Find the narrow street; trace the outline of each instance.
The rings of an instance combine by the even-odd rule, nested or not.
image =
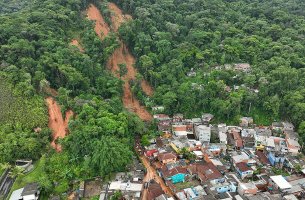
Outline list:
[[[152,179],[154,179],[161,187],[164,192],[172,197],[174,197],[174,193],[168,188],[163,180],[158,174],[156,170],[151,166],[150,162],[147,157],[144,156],[143,150],[140,145],[139,142],[136,142],[136,150],[140,155],[140,159],[142,162],[147,171],[147,172],[144,178],[144,182],[148,182]],[[148,193],[147,189],[144,189],[143,193],[142,200],[147,200],[147,197]]]

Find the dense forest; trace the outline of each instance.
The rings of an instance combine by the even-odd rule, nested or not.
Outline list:
[[[236,122],[241,115],[253,116],[256,123],[267,125],[274,120],[285,119],[299,125],[305,117],[304,91],[305,39],[305,2],[300,0],[275,0],[271,1],[223,0],[191,0],[183,1],[175,0],[157,1],[142,0],[138,1],[130,0],[125,1],[115,0],[126,12],[134,15],[137,18],[120,29],[121,36],[132,48],[134,53],[138,58],[137,66],[144,77],[154,86],[156,91],[153,98],[153,104],[164,105],[168,114],[179,112],[183,113],[190,117],[203,112],[209,112],[215,114],[219,120],[230,122]],[[225,67],[238,63],[250,63],[251,71],[246,73]],[[136,92],[143,103],[151,103],[137,87]],[[196,76],[188,76],[189,72],[195,72]]]
[[[10,3],[0,2],[5,6],[1,8],[0,41],[0,93],[0,163],[14,164],[16,159],[28,159],[39,160],[38,165],[39,176],[38,181],[42,187],[43,191],[61,194],[69,189],[72,180],[81,180],[97,176],[107,176],[116,171],[122,171],[131,160],[134,136],[143,132],[144,124],[139,118],[124,109],[121,101],[122,89],[122,81],[114,76],[106,69],[105,64],[108,58],[118,45],[118,36],[110,33],[102,42],[96,35],[93,28],[94,22],[88,20],[83,12],[91,2],[84,1],[38,0],[30,3]],[[62,145],[63,150],[59,155],[50,147],[51,131],[48,127],[48,113],[44,98],[55,94],[56,101],[61,104],[62,112],[68,109],[72,109],[78,117],[70,121],[70,134],[63,140],[55,141]],[[85,51],[81,52],[69,42],[74,38],[79,38]],[[93,2],[100,8],[102,13],[109,14],[102,2]],[[9,12],[11,6],[16,9]],[[108,152],[120,152],[112,155]]]
[[[130,161],[133,154],[133,141],[136,136],[149,131],[138,117],[124,109],[121,98],[123,82],[106,70],[106,62],[119,44],[118,38],[122,39],[137,58],[136,66],[141,74],[138,78],[147,80],[155,89],[154,95],[149,97],[141,90],[140,81],[134,81],[132,90],[143,104],[148,106],[163,105],[167,114],[182,113],[189,117],[197,117],[204,112],[210,112],[216,116],[217,121],[236,123],[241,116],[253,116],[256,123],[268,125],[275,120],[291,120],[299,129],[300,136],[305,140],[305,35],[305,2],[301,0],[179,0],[114,0],[127,13],[133,16],[133,20],[121,26],[118,34],[110,33],[102,42],[93,30],[94,22],[87,20],[84,12],[90,3],[94,3],[104,16],[107,23],[111,23],[110,14],[105,1],[71,0],[29,0],[27,1],[0,1],[0,8],[0,134],[0,163],[13,163],[17,159],[29,159],[38,160],[43,169],[38,180],[45,192],[62,193],[68,190],[74,180],[81,180],[97,176],[107,177],[113,172],[124,170]],[[69,126],[70,133],[65,139],[57,141],[64,147],[62,153],[56,153],[50,146],[51,132],[48,128],[47,108],[44,101],[45,97],[52,95],[52,90],[59,92],[55,99],[61,104],[63,114],[66,109],[72,109],[77,117],[70,121]],[[252,68],[249,72],[234,70],[235,63],[249,63]],[[83,53],[69,42],[76,37],[84,49]]]

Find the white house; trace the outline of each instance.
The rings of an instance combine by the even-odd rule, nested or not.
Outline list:
[[[10,197],[10,200],[38,200],[40,192],[37,183],[29,183],[31,184],[27,184],[25,187],[14,191]]]
[[[204,125],[197,125],[199,126],[195,126],[195,133],[196,139],[197,139],[202,143],[208,144],[210,143],[211,133],[211,127]]]
[[[227,144],[227,132],[228,128],[227,128],[226,124],[219,124],[218,127],[218,134],[220,142],[220,143],[225,144]]]
[[[299,152],[301,148],[300,144],[298,143],[299,142],[293,139],[286,139],[286,141],[288,149],[289,152],[292,153],[296,154],[299,153]]]

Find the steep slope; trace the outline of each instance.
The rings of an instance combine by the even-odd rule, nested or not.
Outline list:
[[[151,120],[152,118],[151,114],[146,110],[144,106],[141,106],[139,101],[136,99],[131,91],[129,81],[135,79],[137,71],[134,67],[135,59],[130,52],[123,42],[120,42],[120,47],[115,50],[113,54],[110,58],[107,64],[108,69],[114,74],[118,77],[117,72],[119,68],[118,65],[125,63],[127,68],[127,74],[121,78],[124,80],[124,84],[123,91],[124,89],[123,100],[124,106],[129,110],[136,113],[142,120],[147,121]],[[95,29],[96,34],[100,36],[98,31],[103,30],[103,36],[106,36],[109,32],[110,28],[105,22],[103,18],[95,6],[92,3],[87,10],[88,14],[87,15],[90,20],[96,20]],[[110,2],[109,8],[112,12],[111,18],[112,22],[112,30],[116,32],[121,24],[132,17],[128,15],[123,15],[121,10],[114,4]],[[143,89],[146,94],[151,95],[152,93],[152,89],[147,83],[143,83],[145,90]],[[100,37],[101,40],[105,37]],[[102,25],[104,27],[99,27]]]
[[[109,2],[108,7],[112,14],[111,17],[112,25],[112,29],[116,32],[117,32],[122,23],[127,22],[125,21],[130,20],[133,18],[129,15],[124,15],[120,9],[121,8],[118,8],[116,4],[112,3],[110,3]],[[121,51],[121,48],[117,49],[116,55],[123,53],[124,54],[121,55],[126,57],[126,60],[132,60],[132,61],[129,65],[127,64],[128,71],[129,73],[127,74],[128,78],[134,80],[137,73],[137,70],[134,68],[135,60],[134,56],[131,54],[127,48],[124,48],[124,43],[122,43],[121,46],[123,46],[123,50],[125,51]],[[150,86],[146,80],[142,80],[141,83],[142,90],[143,90],[146,95],[151,96],[152,96],[153,92],[153,88]],[[118,67],[117,66],[113,66],[117,68],[114,69],[118,69]],[[112,59],[116,59],[114,58],[112,57]]]
[[[96,33],[99,37],[100,39],[104,39],[105,35],[106,37],[110,31],[110,29],[108,25],[105,21],[103,17],[97,7],[92,4],[90,4],[87,10],[87,16],[89,20],[95,21],[95,27],[94,29]]]
[[[63,118],[60,107],[52,97],[47,97],[46,100],[48,108],[49,114],[49,127],[52,131],[53,135],[53,139],[51,144],[59,153],[61,150],[61,146],[55,143],[55,140],[58,138],[64,138],[68,132],[68,124],[69,120],[73,115],[73,111],[71,110],[66,111],[65,115],[65,119],[63,119]]]

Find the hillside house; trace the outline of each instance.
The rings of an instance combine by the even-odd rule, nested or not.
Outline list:
[[[273,128],[271,129],[277,132],[282,132],[284,128],[283,124],[280,122],[273,122],[271,126]]]
[[[174,184],[182,182],[184,182],[188,172],[186,168],[180,166],[169,169],[165,166],[163,166],[159,171],[159,175],[165,180],[169,180]]]
[[[245,73],[249,73],[251,71],[251,67],[250,64],[246,63],[236,63],[238,64],[234,64],[234,70],[237,71],[243,72]]]
[[[152,116],[154,117],[153,118],[157,120],[158,121],[171,120],[171,119],[168,115],[164,114],[156,114]]]
[[[172,121],[169,119],[165,120],[159,121],[157,127],[158,125],[158,130],[162,132],[171,132],[172,125],[171,127],[171,125]]]
[[[240,196],[241,195],[253,195],[257,194],[258,190],[258,189],[254,183],[250,182],[246,183],[239,183],[238,188],[238,190],[237,190]]]
[[[129,199],[140,200],[141,196],[141,193],[143,188],[143,184],[141,183],[135,183],[128,181],[127,182],[123,181],[112,181],[109,186],[108,191],[109,193],[113,194],[117,191],[121,191],[125,199]]]
[[[283,131],[294,131],[294,127],[295,128],[293,124],[289,122],[282,122],[283,127]]]
[[[232,130],[232,131],[231,133],[234,140],[234,141],[233,143],[236,150],[239,150],[243,148],[243,141],[241,137],[240,132],[236,130]]]
[[[199,126],[195,126],[195,135],[196,139],[198,139],[201,143],[205,144],[209,144],[210,143],[211,133],[211,128],[209,126],[203,125],[197,125]]]
[[[184,119],[184,118],[183,114],[177,113],[178,114],[174,114],[173,117],[173,123],[182,123]]]
[[[144,152],[144,155],[147,157],[156,157],[158,154],[158,150],[156,149],[150,149],[152,150],[148,150]]]
[[[38,200],[40,193],[39,187],[37,183],[31,183],[29,184],[28,184],[23,188],[13,191],[12,195],[10,196],[10,200]]]
[[[214,184],[221,183],[225,181],[224,177],[222,175],[213,163],[210,162],[210,163],[199,164],[199,163],[189,165],[188,170],[191,176],[195,177],[203,184],[207,182],[213,183]]]
[[[152,109],[153,112],[163,112],[165,110],[164,106],[153,106]]]
[[[255,141],[254,134],[256,133],[254,129],[244,129],[241,131],[241,135],[243,142],[244,148],[247,149],[253,149],[255,145]]]
[[[250,159],[250,157],[244,152],[240,152],[242,153],[238,155],[232,156],[233,163],[235,166],[238,162],[239,163],[243,162],[248,163],[248,162]]]
[[[168,153],[166,152],[164,153],[159,153],[157,157],[161,164],[175,163],[177,159],[177,155],[172,152]]]
[[[253,124],[253,118],[251,117],[242,117],[240,120],[240,126],[243,127],[247,127]]]
[[[246,164],[248,163],[242,162],[238,163],[235,166],[237,172],[241,178],[242,179],[246,178],[247,177],[252,177],[253,173],[253,170]]]
[[[227,144],[227,133],[228,129],[226,125],[227,124],[220,124],[217,126],[218,130],[218,135],[220,142],[220,143],[225,144]]]
[[[161,187],[158,183],[154,181],[154,178],[151,183],[150,181],[148,188],[147,189],[147,194],[148,192],[147,197],[148,195],[147,200],[154,200],[158,197],[163,194],[165,194]]]
[[[270,164],[270,163],[267,157],[263,151],[257,150],[256,149],[256,154],[258,158],[258,159],[262,165],[263,164],[265,166],[271,165]]]
[[[267,157],[272,166],[278,165],[282,165],[284,163],[285,159],[285,155],[281,153],[275,153],[269,152],[268,156]]]
[[[216,185],[214,185],[215,189],[217,192],[218,193],[234,192],[238,191],[237,190],[237,184],[234,182],[223,182],[225,183],[220,183]]]
[[[299,136],[297,132],[288,130],[287,130],[282,133],[285,135],[285,139],[293,139],[298,141]]]
[[[191,125],[172,125],[172,131],[173,135],[175,135],[177,137],[182,137],[186,136],[185,137],[189,134],[193,134],[193,126]]]
[[[203,113],[201,118],[203,123],[205,124],[209,124],[214,117],[215,116],[209,113]]]
[[[270,176],[269,187],[270,188],[272,188],[272,190],[280,190],[282,191],[292,188],[292,186],[282,175],[278,175],[276,176]]]
[[[295,154],[298,154],[301,148],[300,144],[298,143],[299,142],[293,139],[286,139],[287,146],[288,148],[288,152]]]

